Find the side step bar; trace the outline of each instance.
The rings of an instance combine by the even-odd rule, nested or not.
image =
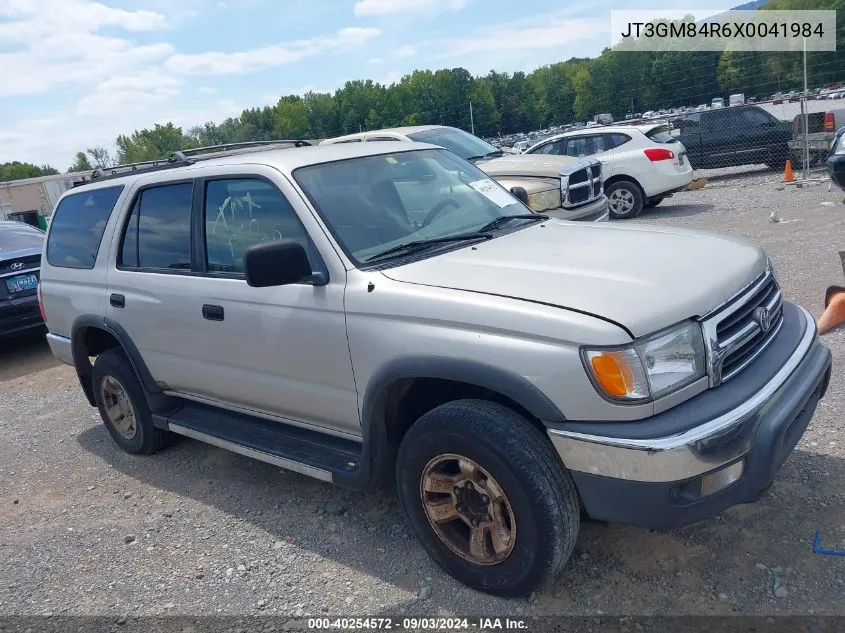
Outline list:
[[[192,402],[184,402],[178,409],[152,415],[155,426],[252,458],[333,484],[337,475],[344,480],[355,475],[360,466],[362,447],[360,443],[281,423]]]

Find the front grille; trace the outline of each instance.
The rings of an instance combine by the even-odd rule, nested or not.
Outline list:
[[[601,162],[594,161],[589,164],[575,170],[569,174],[564,197],[566,206],[577,206],[589,202],[598,198],[603,192]]]
[[[782,326],[783,320],[783,305],[781,292],[775,279],[770,273],[766,273],[743,294],[705,321],[704,326],[711,359],[711,385],[715,386],[732,378],[746,367],[768,346]]]

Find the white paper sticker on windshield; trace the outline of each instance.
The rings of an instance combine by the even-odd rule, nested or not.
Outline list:
[[[480,192],[492,202],[500,207],[505,207],[517,203],[517,199],[492,180],[488,179],[484,179],[468,183],[470,187]]]

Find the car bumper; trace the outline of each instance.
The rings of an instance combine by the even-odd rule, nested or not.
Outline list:
[[[693,179],[693,170],[685,153],[684,156],[684,166],[679,166],[670,161],[657,161],[653,169],[639,174],[638,178],[646,197],[651,198],[661,197],[684,190]]]
[[[562,207],[548,211],[544,211],[541,213],[557,219],[568,220],[574,220],[592,222],[603,222],[608,220],[609,216],[609,210],[607,197],[602,195],[601,197],[594,201],[572,209]]]
[[[43,327],[44,323],[41,317],[37,295],[31,295],[24,297],[5,300],[0,305],[0,338],[33,328]]]
[[[71,339],[49,332],[46,334],[46,339],[53,355],[62,362],[73,366],[74,364]]]
[[[794,321],[791,328],[797,339],[787,360],[766,383],[748,394],[744,401],[717,416],[704,415],[696,424],[684,432],[647,439],[608,437],[550,428],[549,434],[564,463],[571,473],[587,512],[593,519],[652,527],[672,527],[699,521],[738,504],[752,502],[771,484],[777,471],[799,441],[828,385],[831,368],[831,353],[819,340],[814,320],[804,309],[795,306],[790,310]],[[629,425],[654,423],[652,418]]]

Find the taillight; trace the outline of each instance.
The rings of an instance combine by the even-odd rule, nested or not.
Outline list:
[[[651,162],[666,160],[670,160],[675,158],[675,153],[670,150],[662,148],[647,148],[643,152]]]
[[[39,306],[39,308],[42,320],[46,322],[46,315],[43,302],[41,284],[39,283],[37,287],[37,295]]]
[[[826,112],[824,118],[824,132],[835,132],[835,125],[834,116],[833,112]]]

